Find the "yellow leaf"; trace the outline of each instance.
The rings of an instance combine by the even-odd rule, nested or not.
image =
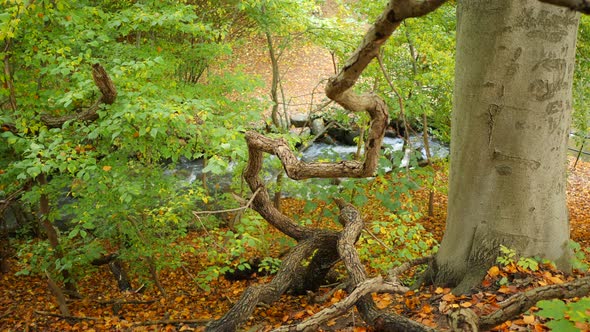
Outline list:
[[[464,308],[468,308],[472,306],[472,303],[470,302],[463,302],[459,305]]]
[[[107,172],[111,170],[112,168],[112,166],[106,166],[106,165],[102,167],[103,170]]]
[[[533,315],[524,315],[523,318],[524,323],[529,324],[533,324],[535,321],[535,316]]]

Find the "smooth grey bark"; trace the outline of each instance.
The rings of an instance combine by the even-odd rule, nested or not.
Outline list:
[[[454,105],[452,120],[451,160],[447,228],[436,260],[434,282],[439,284],[458,285],[455,292],[461,293],[480,281],[488,267],[494,263],[501,244],[516,250],[521,256],[539,256],[552,260],[562,269],[569,269],[569,226],[565,193],[566,145],[572,110],[571,93],[577,30],[579,15],[570,10],[531,0],[464,0],[458,2],[457,42]]]

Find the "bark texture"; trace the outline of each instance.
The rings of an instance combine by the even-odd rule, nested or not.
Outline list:
[[[463,292],[480,281],[488,267],[494,263],[500,245],[505,245],[525,256],[540,256],[554,261],[559,268],[567,269],[569,265],[569,228],[565,196],[565,180],[566,144],[572,109],[571,94],[578,15],[570,10],[541,3],[535,0],[466,0],[458,2],[456,76],[451,146],[451,163],[447,227],[434,268],[433,281],[440,284],[457,285],[456,292]]]

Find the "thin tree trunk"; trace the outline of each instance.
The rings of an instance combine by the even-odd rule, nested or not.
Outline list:
[[[11,41],[9,38],[5,43],[3,63],[4,67],[4,80],[9,93],[9,103],[11,108],[15,113],[17,110],[17,104],[12,73],[10,69],[10,55]]]
[[[39,219],[44,229],[53,252],[54,259],[62,259],[64,256],[61,246],[59,244],[59,239],[58,234],[48,217],[50,212],[49,197],[44,191],[47,184],[45,173],[41,173],[37,179],[43,193],[41,194],[39,211],[40,215]],[[79,296],[75,282],[72,279],[68,270],[64,269],[62,272],[62,276],[64,280],[65,289],[67,290],[69,295],[74,296]]]
[[[271,99],[273,104],[272,107],[271,117],[274,124],[276,128],[283,129],[287,128],[287,122],[283,120],[279,112],[279,106],[280,102],[278,94],[279,87],[280,73],[278,61],[273,43],[272,37],[270,32],[266,31],[265,33],[269,55],[271,62],[272,77],[271,82]]]

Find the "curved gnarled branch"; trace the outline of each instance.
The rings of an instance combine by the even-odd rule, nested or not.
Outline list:
[[[316,268],[304,270],[308,273],[323,274],[338,258],[338,254],[344,259],[355,253],[354,244],[360,232],[357,222],[360,217],[354,207],[345,205],[342,201],[337,201],[341,208],[342,221],[346,226],[341,236],[347,248],[345,252],[336,252],[337,243],[330,243],[338,234],[332,231],[319,230],[299,225],[275,207],[260,175],[264,153],[275,155],[279,158],[288,176],[293,179],[349,177],[355,178],[373,176],[375,172],[385,131],[388,123],[388,110],[385,102],[375,94],[357,94],[351,90],[366,67],[378,54],[381,47],[405,18],[424,15],[440,6],[446,0],[392,0],[366,35],[362,43],[349,59],[336,77],[330,79],[326,87],[326,95],[350,112],[367,112],[370,117],[370,124],[363,161],[344,161],[328,163],[306,163],[298,159],[285,141],[281,139],[271,139],[255,132],[246,133],[249,157],[243,176],[253,193],[259,191],[252,203],[252,208],[273,226],[300,243],[292,250],[299,251],[309,241],[320,242],[328,246],[314,254],[309,265]],[[296,277],[288,267],[292,264],[285,264],[280,270],[279,275],[267,286],[249,288],[229,312],[220,319],[209,325],[208,331],[233,331],[252,311],[255,305],[264,298],[273,301],[291,285]],[[398,323],[396,317],[375,312],[371,297],[361,289],[357,293],[361,297],[358,301],[353,298],[349,302],[356,302],[360,311],[364,311],[368,321],[378,326],[394,326],[415,328],[422,325],[403,318]],[[354,273],[350,271],[355,287],[367,279],[357,254],[355,262]],[[322,241],[317,237],[320,233],[326,233]],[[353,229],[353,242],[347,229]],[[288,260],[292,263],[301,257]],[[397,322],[395,326],[388,323],[392,321]],[[349,220],[355,219],[349,224],[345,223]],[[376,286],[370,285],[369,291]]]
[[[447,0],[414,0],[396,1],[392,0],[367,33],[358,49],[352,54],[336,77],[330,79],[326,87],[326,95],[350,112],[367,112],[371,120],[365,150],[364,161],[344,161],[328,163],[306,163],[298,159],[285,141],[281,139],[272,139],[255,132],[245,133],[249,151],[249,161],[243,176],[253,192],[265,187],[263,181],[258,175],[262,168],[263,153],[273,154],[279,157],[288,176],[293,179],[349,177],[356,178],[373,176],[377,167],[381,147],[388,120],[388,110],[384,101],[375,94],[357,94],[351,89],[367,66],[378,54],[381,47],[405,18],[421,16],[433,11]],[[272,200],[265,189],[254,200],[253,208],[275,227],[287,235],[297,240],[305,238],[312,234],[313,230],[296,224],[272,205]]]

